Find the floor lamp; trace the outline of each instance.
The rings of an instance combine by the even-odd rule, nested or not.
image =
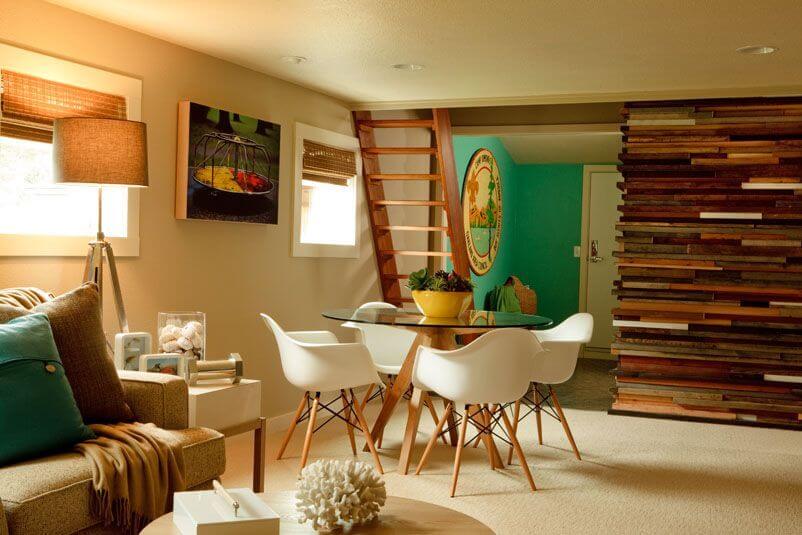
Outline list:
[[[106,239],[102,229],[102,186],[144,187],[148,185],[146,139],[146,125],[140,122],[116,119],[80,117],[58,119],[54,121],[53,144],[54,178],[55,183],[90,185],[96,185],[98,190],[98,228],[95,240],[90,242],[84,272],[84,282],[93,281],[99,286],[101,307],[103,300],[103,259],[107,259],[118,319],[122,333],[129,331],[112,245]]]

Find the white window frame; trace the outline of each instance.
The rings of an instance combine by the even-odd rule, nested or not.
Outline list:
[[[293,206],[292,257],[315,257],[358,258],[360,245],[362,202],[361,186],[362,174],[362,163],[358,138],[334,132],[302,123],[295,122],[294,147]],[[337,148],[352,151],[356,154],[356,176],[352,179],[355,200],[354,204],[355,232],[354,245],[317,244],[301,242],[302,194],[302,180],[304,140],[307,140]]]
[[[0,68],[12,70],[62,83],[122,96],[126,99],[127,119],[137,121],[141,121],[142,84],[141,80],[64,60],[0,43]],[[13,234],[0,234],[0,256],[86,256],[89,240],[94,239],[94,235],[80,236],[60,236]],[[134,257],[139,255],[139,192],[137,188],[127,188],[128,207],[127,218],[127,237],[106,237],[114,246],[115,257]]]

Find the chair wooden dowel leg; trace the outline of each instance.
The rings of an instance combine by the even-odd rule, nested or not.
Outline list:
[[[457,425],[456,423],[454,407],[452,402],[445,399],[442,399],[444,407],[451,402],[451,410],[447,411],[446,412],[448,416],[447,423],[448,434],[449,436],[448,441],[452,446],[456,446],[458,435]]]
[[[519,422],[520,412],[520,407],[521,403],[520,400],[517,400],[514,405],[513,418],[512,424],[513,428],[513,432],[517,435],[517,431]],[[509,466],[512,462],[513,451],[513,447],[511,445],[508,449],[507,463]]]
[[[483,431],[483,427],[487,426],[487,422],[484,405],[469,405],[468,410],[475,413],[471,420],[479,433],[479,437],[484,443],[487,454],[487,462],[492,470],[496,470],[496,462],[493,456],[493,448],[488,437],[488,434]]]
[[[351,415],[351,410],[344,390],[341,390],[341,397],[343,408],[344,415],[343,416],[347,421],[345,425],[353,455],[357,455],[356,446],[353,429],[351,425],[352,418]]]
[[[361,404],[362,409],[364,410],[367,404],[376,385],[372,384],[370,384],[367,389]]]
[[[296,427],[299,419],[307,403],[308,396],[308,392],[304,392],[300,402],[291,422],[278,452],[276,456],[276,460],[280,460],[287,446],[290,441]]]
[[[483,436],[480,432],[471,444],[472,449],[473,448],[477,448],[479,444],[479,443],[483,441]]]
[[[419,423],[421,414],[423,393],[421,389],[415,388],[407,406],[408,412],[401,450],[398,460],[397,473],[404,475],[408,473],[409,467],[413,456]]]
[[[486,407],[486,419],[489,430],[487,432],[493,456],[494,462],[496,468],[504,468],[504,464],[497,447],[492,433],[493,421],[493,416],[498,410],[500,406],[498,405],[494,405]]]
[[[560,419],[562,426],[574,452],[576,459],[581,460],[580,454],[561,406],[557,397],[556,393],[550,385],[549,388],[549,392],[554,403],[554,407]]]
[[[415,475],[419,475],[421,471],[424,467],[428,460],[428,458],[437,440],[437,438],[441,433],[444,426],[448,418],[448,413],[453,405],[449,402],[446,406],[442,415],[437,422],[435,430],[422,455],[415,472]],[[446,445],[449,443],[445,440]]]
[[[537,388],[537,384],[535,384],[534,389],[534,399],[536,406],[536,413],[535,411],[537,429],[538,439],[538,444],[541,445],[543,444],[542,435],[542,429],[541,412],[539,407],[541,402],[542,402],[540,394]]]
[[[375,437],[376,442],[376,446],[378,449],[382,449],[383,437],[384,432],[384,428],[382,428],[377,437]],[[389,391],[392,388],[393,384],[392,380],[393,376],[388,376],[387,390]],[[382,399],[383,402],[383,396]]]
[[[501,416],[508,433],[514,449],[518,457],[530,486],[533,491],[535,491],[536,487],[530,470],[526,458],[513,430],[512,426],[505,411],[502,406],[501,412]]]
[[[382,465],[371,434],[369,426],[365,418],[361,408],[357,402],[353,392],[353,390],[350,391],[352,401],[354,402],[354,411],[362,429],[369,449],[373,457],[377,469],[380,474],[384,474]]]
[[[315,427],[316,415],[319,404],[320,392],[315,394],[309,416],[309,421],[302,451],[300,467],[301,471],[306,466],[312,439],[313,432]]]
[[[455,494],[461,462],[462,451],[466,435],[468,421],[469,407],[465,407],[465,412],[461,423],[455,456],[451,492],[450,496],[454,498]]]
[[[438,424],[439,420],[434,403],[430,396],[427,393],[424,398],[424,403],[429,410],[433,423]],[[443,436],[441,438],[444,444],[448,444],[448,440]]]
[[[497,467],[494,456],[492,439],[492,435],[484,431],[480,431],[480,435],[484,443],[488,458],[488,460],[491,470],[493,470]],[[489,420],[486,406],[477,406],[479,413],[477,416],[479,425],[489,426]]]

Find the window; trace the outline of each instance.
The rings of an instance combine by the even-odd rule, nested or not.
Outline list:
[[[81,116],[140,119],[141,83],[134,79],[0,44],[0,256],[77,256],[86,254],[87,243],[97,230],[97,191],[95,187],[52,184],[52,123],[55,118]],[[133,256],[138,254],[138,192],[123,188],[107,187],[103,189],[103,228],[119,256]]]
[[[358,257],[358,177],[361,172],[361,162],[358,155],[358,139],[307,125],[296,123],[295,144],[296,153],[293,256],[303,256]]]

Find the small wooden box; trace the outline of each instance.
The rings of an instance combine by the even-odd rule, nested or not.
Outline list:
[[[189,386],[189,427],[201,426],[220,431],[231,429],[246,422],[251,422],[259,418],[261,414],[261,381],[248,379],[242,379],[239,383],[233,384],[229,381],[221,381],[218,385],[213,383]]]
[[[228,489],[232,497],[239,502],[240,507],[236,518],[231,508],[224,500],[213,491],[177,492],[174,496],[173,522],[183,535],[280,535],[280,516],[248,488]]]

